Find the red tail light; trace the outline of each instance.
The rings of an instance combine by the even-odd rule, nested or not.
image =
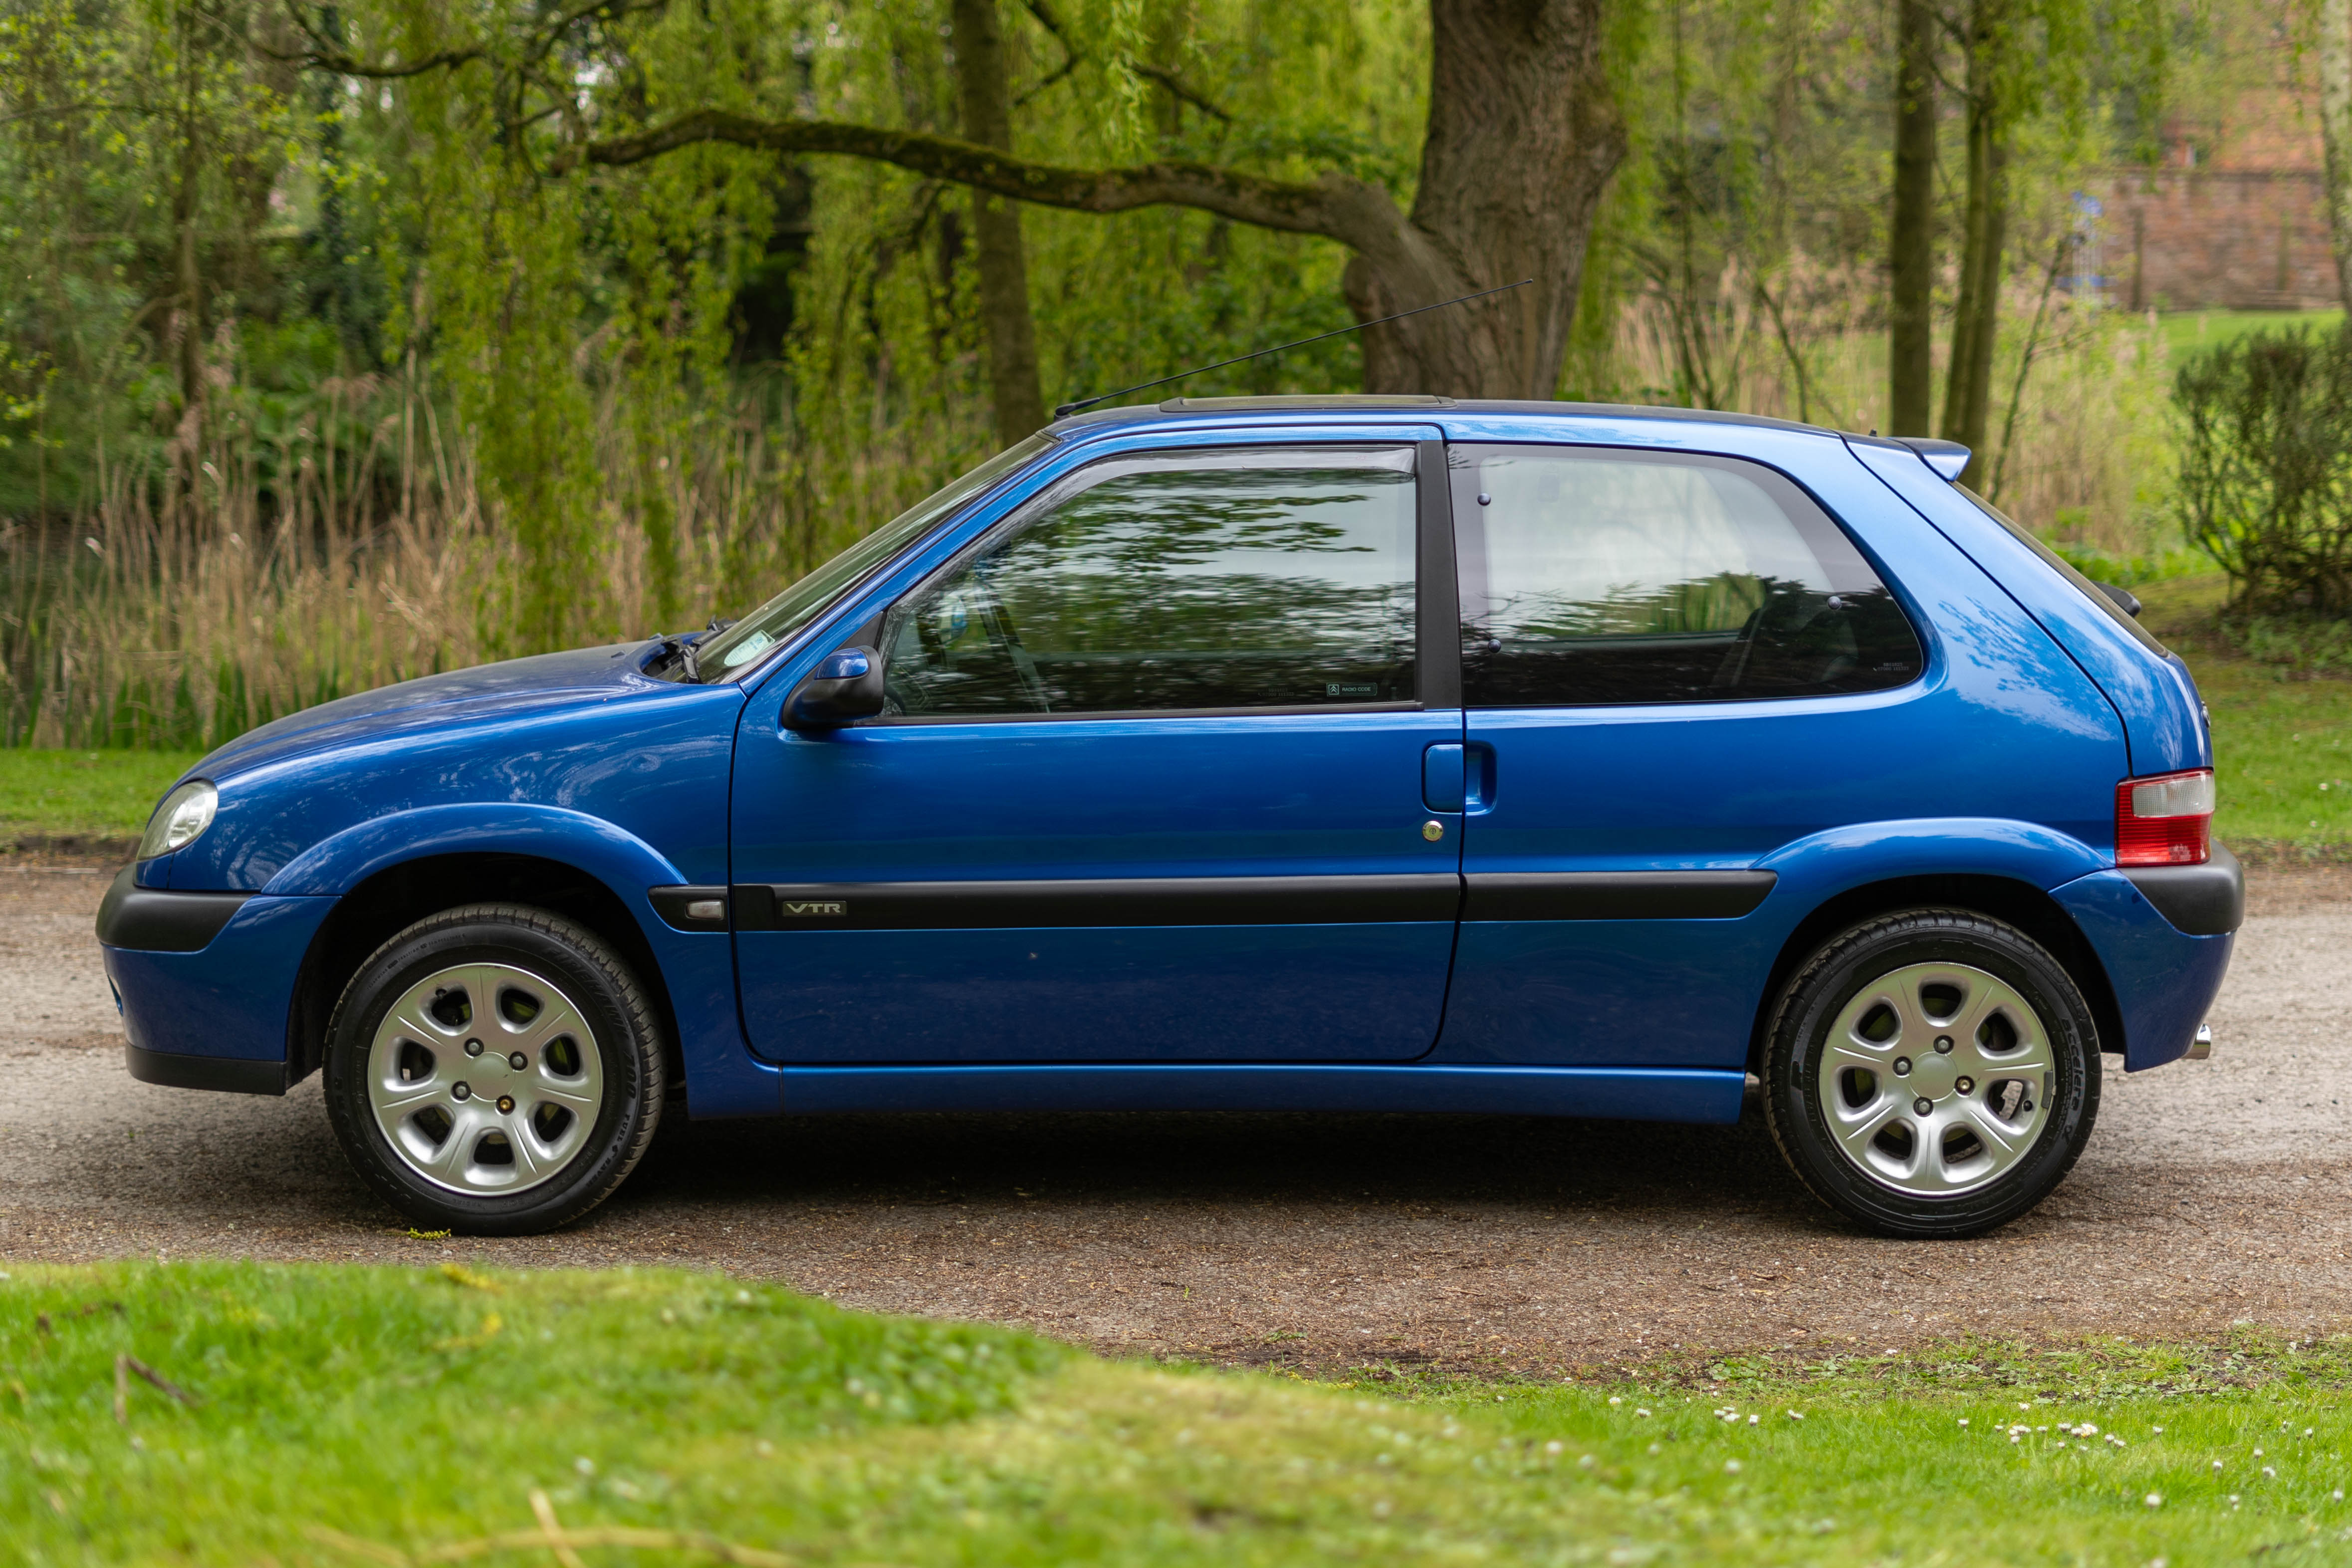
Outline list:
[[[2117,786],[2116,803],[2116,862],[2120,865],[2200,864],[2210,856],[2210,825],[2216,800],[2213,771],[2210,768],[2126,780]]]

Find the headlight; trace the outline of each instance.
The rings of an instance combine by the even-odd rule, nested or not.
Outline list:
[[[182,785],[167,795],[151,818],[141,841],[137,858],[144,862],[185,847],[204,832],[215,818],[217,805],[217,788],[208,781],[197,780]]]

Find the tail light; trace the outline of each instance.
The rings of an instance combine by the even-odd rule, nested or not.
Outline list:
[[[2216,800],[2213,771],[2208,768],[2125,780],[2117,786],[2116,800],[2116,861],[2120,865],[2204,864],[2210,856],[2210,825]]]

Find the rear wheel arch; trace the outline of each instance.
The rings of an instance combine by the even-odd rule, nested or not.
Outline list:
[[[1961,909],[1987,915],[2018,928],[2050,953],[2065,968],[2095,1016],[2101,1051],[2123,1052],[2125,1042],[2120,1009],[2105,967],[2067,912],[2046,891],[2015,878],[1974,874],[1938,874],[1888,879],[1852,888],[1823,902],[1792,930],[1776,958],[1753,1019],[1747,1070],[1759,1072],[1769,1046],[1771,1023],[1781,994],[1810,956],[1840,933],[1877,916],[1924,906]]]
[[[669,1082],[683,1083],[677,1023],[662,968],[640,925],[619,894],[593,874],[558,860],[513,853],[467,852],[424,856],[379,870],[344,894],[314,937],[299,969],[289,1018],[288,1051],[290,1083],[320,1066],[334,1008],[354,974],[384,942],[416,921],[448,909],[478,904],[520,904],[548,910],[590,930],[626,961],[654,1009],[665,1042]]]

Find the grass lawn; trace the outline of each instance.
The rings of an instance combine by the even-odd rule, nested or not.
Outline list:
[[[1297,1563],[2055,1562],[2095,1564],[2339,1558],[2351,1533],[2351,1341],[2294,1350],[2254,1342],[2190,1351],[2116,1344],[2049,1354],[1974,1346],[1916,1359],[1863,1356],[1775,1369],[1757,1364],[1666,1365],[1617,1385],[1443,1383],[1381,1390],[1105,1362],[1008,1331],[867,1316],[718,1276],[644,1272],[509,1274],[208,1262],[7,1268],[0,1290],[0,1554],[23,1563],[394,1564],[460,1558],[547,1563],[551,1526],[598,1564],[731,1558],[749,1564]]]
[[[2159,319],[2171,362],[2177,366],[2185,355],[2227,343],[2253,331],[2284,327],[2303,326],[2323,333],[2340,325],[2344,315],[2340,308],[2303,311],[2187,310],[2166,313]]]
[[[2145,604],[2144,621],[2177,648],[2189,664],[2212,716],[2219,805],[2214,831],[2221,839],[2308,847],[2352,845],[2352,678],[2294,678],[2282,669],[2233,653],[2202,628],[2223,600],[2225,580],[2214,575],[2144,585],[2135,590]]]
[[[116,750],[76,751],[0,747],[0,844],[17,834],[136,838],[167,787],[198,758],[196,753]]]

